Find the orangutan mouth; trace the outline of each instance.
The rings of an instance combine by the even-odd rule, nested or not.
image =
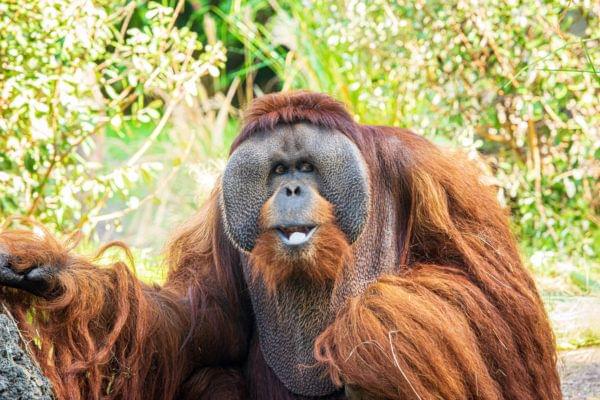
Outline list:
[[[276,228],[279,235],[284,244],[288,246],[299,246],[304,244],[308,242],[318,227],[314,226],[291,226],[289,227],[280,227]]]

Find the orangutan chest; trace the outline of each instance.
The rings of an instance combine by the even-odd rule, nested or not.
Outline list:
[[[304,396],[324,396],[336,391],[336,387],[326,376],[325,369],[317,364],[313,353],[315,339],[332,320],[333,314],[330,310],[331,289],[311,287],[305,283],[291,280],[274,294],[269,294],[261,280],[251,281],[249,263],[244,263],[244,274],[246,278],[252,303],[259,344],[266,363],[289,391]]]

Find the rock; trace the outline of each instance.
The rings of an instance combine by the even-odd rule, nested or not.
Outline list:
[[[592,347],[569,351],[562,352],[560,357],[559,368],[561,375],[563,395],[565,400],[596,400],[600,399],[600,347]]]
[[[9,316],[5,314],[0,314],[0,400],[53,400],[54,398],[49,380],[42,374],[39,368],[24,348],[19,331],[14,320]]]

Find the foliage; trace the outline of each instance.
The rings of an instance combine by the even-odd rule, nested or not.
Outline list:
[[[225,60],[224,50],[218,42],[205,47],[189,29],[175,27],[178,10],[152,2],[147,4],[146,23],[142,28],[129,28],[129,22],[136,9],[136,2],[41,0],[23,2],[7,0],[0,2],[0,112],[0,218],[15,214],[31,216],[60,230],[79,228],[89,231],[95,224],[94,218],[110,198],[118,194],[127,197],[131,188],[140,181],[148,183],[154,172],[162,167],[160,162],[142,162],[142,157],[165,127],[169,117],[181,100],[191,103],[201,90],[200,78],[208,75],[217,76]],[[129,159],[121,165],[109,169],[103,166],[94,151],[103,140],[106,128],[110,126],[124,138],[129,134],[124,127],[153,121],[154,129],[140,147],[130,152]],[[130,199],[130,208],[137,208],[136,199]]]
[[[166,236],[166,227],[192,213],[222,167],[227,146],[237,131],[240,114],[236,107],[265,92],[302,87],[327,92],[348,104],[360,122],[407,126],[447,147],[460,147],[480,163],[488,182],[498,188],[498,198],[512,211],[514,225],[538,277],[561,290],[566,279],[575,291],[599,290],[599,262],[600,234],[599,224],[600,92],[600,6],[592,0],[539,2],[532,0],[473,0],[397,2],[386,0],[220,0],[165,0],[161,2],[35,0],[26,2],[0,1],[0,221],[11,215],[29,215],[62,231],[81,228],[107,239],[115,237],[113,231],[122,220],[126,231],[118,233],[135,245],[147,246]]]
[[[514,216],[514,225],[526,248],[541,251],[538,257],[557,252],[564,254],[583,254],[590,258],[599,257],[600,239],[598,209],[600,138],[600,72],[597,65],[600,58],[600,5],[590,0],[575,2],[567,0],[547,2],[513,0],[508,2],[457,0],[452,2],[432,1],[402,2],[354,0],[346,1],[307,0],[302,2],[282,1],[268,31],[258,26],[245,29],[262,59],[276,60],[283,87],[299,87],[328,92],[349,104],[359,120],[366,123],[389,124],[410,127],[444,145],[459,146],[481,162],[490,184],[497,186],[499,200],[509,206]],[[286,58],[273,55],[281,42],[291,49]]]
[[[203,38],[205,37],[208,42],[218,40],[226,47],[228,56],[226,67],[226,73],[219,76],[219,87],[228,88],[237,77],[241,82],[237,89],[236,104],[244,104],[251,100],[256,95],[266,92],[276,91],[278,87],[277,71],[270,67],[277,63],[267,59],[255,59],[254,41],[249,38],[252,32],[247,31],[247,27],[257,27],[261,29],[268,29],[263,24],[273,16],[274,11],[269,1],[265,0],[222,0],[218,1],[204,0],[188,0],[190,10],[187,24]],[[280,49],[283,55],[284,50]]]

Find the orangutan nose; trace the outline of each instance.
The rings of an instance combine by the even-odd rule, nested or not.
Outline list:
[[[280,187],[275,195],[272,212],[273,212],[274,222],[277,226],[282,227],[302,226],[312,224],[314,218],[313,214],[316,201],[316,194],[310,187],[303,183],[298,181],[285,184]]]
[[[287,197],[300,196],[303,192],[300,185],[286,185],[285,188],[285,193]]]

